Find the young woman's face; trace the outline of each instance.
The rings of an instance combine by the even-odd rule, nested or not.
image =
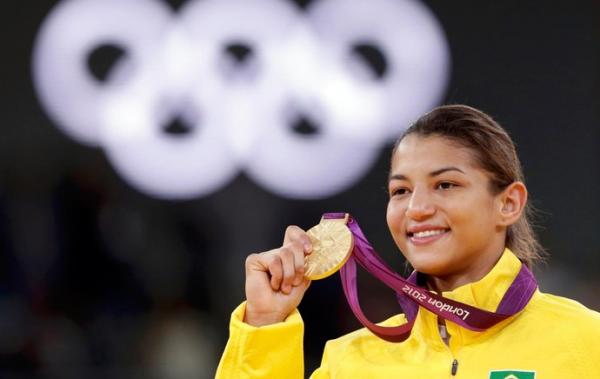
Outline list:
[[[489,189],[489,175],[476,165],[471,150],[440,136],[421,137],[410,134],[402,140],[393,157],[388,189],[390,197],[387,210],[387,222],[395,242],[411,265],[420,272],[438,277],[449,277],[464,275],[495,263],[504,248],[505,229],[499,226],[499,214],[502,207],[499,197],[492,195]]]

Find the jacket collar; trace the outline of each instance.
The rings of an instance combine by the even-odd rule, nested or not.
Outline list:
[[[499,260],[489,273],[477,282],[467,284],[447,292],[443,292],[444,297],[477,307],[489,311],[495,311],[503,297],[520,270],[522,262],[507,247]],[[439,334],[438,324],[436,315],[423,308],[419,307],[415,325],[411,334],[411,338],[423,338],[429,343],[433,342],[438,348],[447,348]],[[483,332],[477,332],[466,329],[446,320],[446,327],[450,337],[450,349],[453,350],[476,339],[495,333],[513,319],[510,318]]]

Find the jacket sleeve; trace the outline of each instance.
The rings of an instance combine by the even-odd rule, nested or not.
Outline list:
[[[313,373],[310,377],[310,379],[329,379],[331,378],[330,374],[328,360],[329,362],[328,355],[329,350],[328,348],[328,344],[326,344],[320,367],[316,370]]]
[[[230,336],[216,372],[216,379],[240,379],[279,378],[300,379],[304,378],[303,335],[304,325],[298,310],[294,310],[283,322],[271,325],[259,327],[254,327],[243,322],[245,310],[245,303],[241,303],[232,314],[230,324]],[[329,377],[326,372],[326,368],[322,367],[313,373],[310,379],[325,379]]]

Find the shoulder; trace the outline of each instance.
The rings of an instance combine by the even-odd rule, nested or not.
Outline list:
[[[600,323],[600,313],[588,308],[576,300],[556,295],[541,292],[537,292],[533,300],[535,305],[549,317],[563,318],[566,317],[572,317],[579,319],[587,320],[593,323]]]
[[[529,314],[528,327],[533,328],[540,332],[539,342],[544,346],[550,346],[554,344],[559,349],[557,354],[566,350],[570,353],[571,361],[575,368],[581,372],[581,377],[600,377],[600,362],[596,359],[589,358],[600,356],[600,313],[590,309],[575,300],[555,295],[537,292],[532,300],[531,305],[524,314]]]
[[[560,296],[541,292],[537,292],[532,300],[529,314],[541,324],[560,328],[563,331],[569,330],[569,332],[580,337],[594,337],[600,339],[600,313],[590,309],[575,300]]]

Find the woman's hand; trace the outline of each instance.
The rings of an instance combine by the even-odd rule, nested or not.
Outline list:
[[[247,302],[244,322],[254,326],[261,326],[281,322],[297,307],[310,283],[304,276],[304,257],[312,251],[311,241],[305,231],[296,226],[289,226],[286,230],[283,245],[279,248],[261,253],[248,255],[245,265],[246,278],[245,289]]]

